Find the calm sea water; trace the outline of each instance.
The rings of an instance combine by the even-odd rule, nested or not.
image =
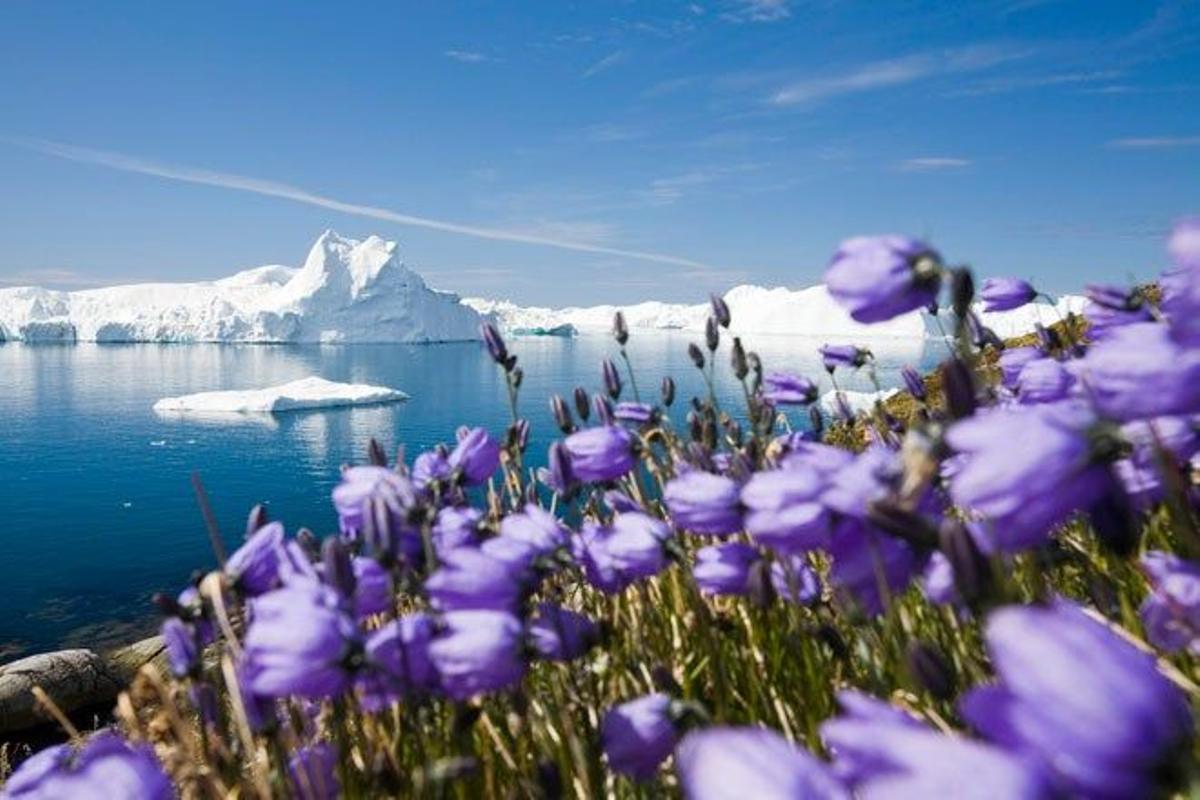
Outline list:
[[[148,599],[155,591],[180,589],[193,569],[214,563],[188,479],[193,469],[201,473],[228,544],[237,545],[249,507],[261,501],[292,530],[304,524],[321,534],[336,527],[328,497],[342,464],[361,460],[372,436],[393,452],[403,442],[410,455],[441,442],[453,442],[456,426],[471,422],[501,435],[508,421],[503,379],[475,343],[415,346],[68,345],[28,346],[11,343],[0,345],[0,660],[31,652],[72,645],[102,646],[129,640],[154,628]],[[150,408],[162,396],[218,389],[263,387],[307,376],[398,387],[412,395],[410,401],[395,405],[218,419],[159,417]],[[540,464],[556,431],[545,402],[550,393],[601,386],[599,361],[616,350],[607,336],[570,338],[520,338],[510,343],[526,372],[520,410],[534,423],[530,459]],[[660,376],[670,374],[679,382],[682,402],[703,386],[686,355],[687,336],[669,333],[637,333],[629,345],[643,393],[657,397]],[[820,342],[797,337],[749,341],[769,368],[786,368],[825,378],[815,353]],[[901,365],[929,366],[942,353],[935,344],[874,342],[882,385],[896,385]],[[729,408],[741,393],[726,369],[719,384]],[[871,388],[862,374],[844,382],[843,388]]]

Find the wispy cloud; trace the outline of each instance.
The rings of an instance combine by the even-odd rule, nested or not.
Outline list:
[[[287,184],[251,177],[153,161],[130,155],[38,139],[5,138],[0,140],[15,145],[63,159],[189,183],[213,186],[284,199],[351,215],[375,219],[401,225],[488,240],[549,247],[574,251],[609,255],[708,270],[710,265],[691,259],[667,254],[608,246],[517,229],[472,225],[409,214],[385,208],[342,201]]]
[[[866,92],[928,80],[939,76],[979,71],[1025,57],[1029,51],[998,45],[976,45],[940,51],[920,53],[894,59],[866,63],[841,73],[796,81],[777,91],[771,98],[772,103],[783,106],[809,104],[843,95]]]
[[[775,22],[791,17],[790,0],[733,0],[729,9],[721,15],[724,19],[734,22],[754,22],[758,23]]]
[[[1200,146],[1200,135],[1196,136],[1166,136],[1136,137],[1116,139],[1109,142],[1107,146],[1118,149],[1173,149],[1195,147]]]
[[[615,66],[623,61],[626,57],[626,52],[622,50],[618,50],[611,53],[593,64],[585,70],[582,74],[584,78],[589,78],[599,74]]]
[[[651,183],[649,188],[639,193],[640,197],[650,205],[661,206],[671,205],[682,199],[687,191],[693,188],[711,183],[716,178],[712,172],[700,170],[695,170],[681,174],[655,179]]]
[[[972,162],[968,159],[956,157],[936,156],[932,157],[916,157],[903,160],[897,166],[898,170],[904,172],[922,172],[956,170],[970,166]]]
[[[1054,87],[1077,86],[1109,81],[1120,78],[1125,74],[1123,70],[1109,69],[1077,72],[1068,72],[1038,75],[1000,77],[986,80],[974,85],[948,93],[948,96],[981,96]]]
[[[493,58],[481,52],[456,49],[448,49],[443,52],[443,56],[462,63],[476,64],[495,60]]]

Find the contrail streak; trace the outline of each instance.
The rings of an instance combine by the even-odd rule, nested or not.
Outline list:
[[[317,194],[292,185],[251,177],[153,161],[125,154],[39,139],[2,137],[0,141],[59,158],[178,181],[219,187],[285,199],[353,215],[382,220],[398,224],[484,239],[550,247],[588,253],[608,255],[707,270],[712,269],[710,265],[690,259],[660,253],[626,249],[525,233],[520,231],[464,224],[408,214],[380,207],[351,203]]]

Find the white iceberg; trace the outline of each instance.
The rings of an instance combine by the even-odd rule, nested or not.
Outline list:
[[[210,415],[265,414],[278,412],[335,407],[373,405],[407,400],[409,395],[399,390],[375,385],[342,383],[314,376],[262,389],[211,391],[160,399],[153,406],[154,411],[161,414],[199,414]]]
[[[866,340],[885,338],[913,339],[938,338],[953,330],[953,317],[947,309],[934,316],[918,310],[878,324],[867,325],[854,321],[821,285],[795,290],[781,287],[771,288],[741,284],[723,295],[732,313],[731,332],[737,335],[784,335]],[[676,330],[701,333],[711,309],[708,303],[672,304],[654,301],[625,306],[609,305],[555,309],[543,307],[524,307],[508,302],[465,297],[462,302],[494,320],[507,333],[569,329],[584,334],[609,333],[615,311],[622,311],[631,330]],[[1036,303],[1009,312],[985,313],[979,303],[974,310],[983,323],[1004,339],[1032,331],[1037,323],[1049,325],[1070,313],[1081,312],[1086,299],[1078,296],[1063,296],[1055,305]]]
[[[868,413],[874,409],[876,403],[885,401],[900,391],[896,388],[877,391],[863,391],[841,390],[846,405],[853,414]],[[835,416],[839,414],[838,391],[830,390],[821,395],[818,402],[820,408],[826,415]]]
[[[430,342],[478,339],[479,313],[461,303],[457,295],[430,289],[418,274],[400,261],[396,243],[372,236],[360,242],[327,231],[316,241],[301,269],[272,265],[250,269],[213,282],[140,284],[67,292],[34,287],[0,288],[0,339],[32,342],[327,342]]]

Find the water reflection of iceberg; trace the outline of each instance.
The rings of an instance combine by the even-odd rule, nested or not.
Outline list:
[[[168,410],[157,408],[153,411],[159,419],[166,422],[195,424],[216,427],[245,426],[275,430],[280,427],[279,420],[274,414],[261,412],[237,412],[194,410]],[[304,412],[290,412],[295,415]]]

